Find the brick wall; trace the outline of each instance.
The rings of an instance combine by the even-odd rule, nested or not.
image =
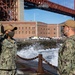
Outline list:
[[[55,24],[48,24],[40,22],[28,22],[14,21],[9,21],[11,22],[7,21],[0,21],[0,23],[2,23],[5,27],[5,25],[12,24],[12,25],[17,27],[17,31],[16,29],[14,38],[19,39],[23,39],[28,38],[33,36],[42,37],[52,37],[50,38],[55,37],[60,37],[61,35],[61,31],[60,33],[61,27],[59,25]]]

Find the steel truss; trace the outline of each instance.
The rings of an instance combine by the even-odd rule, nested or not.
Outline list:
[[[17,0],[0,0],[0,21],[13,21],[11,20],[17,21],[18,20],[17,16],[18,14],[17,13],[18,3],[17,5]]]
[[[48,0],[24,0],[25,8],[26,9],[32,9],[36,8],[48,11],[57,13],[69,16],[74,17],[75,17],[75,0],[74,1],[74,9],[69,8],[58,4],[52,2]]]

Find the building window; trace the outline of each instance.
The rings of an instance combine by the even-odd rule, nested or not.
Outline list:
[[[27,30],[26,33],[27,35]]]
[[[55,27],[54,30],[56,30]]]
[[[29,33],[30,35],[30,30]]]
[[[49,32],[48,34],[50,34]]]
[[[56,34],[55,31],[54,34]]]
[[[19,28],[20,30],[20,27]]]
[[[22,30],[22,35],[24,33]]]
[[[27,29],[27,27],[24,28]]]
[[[20,30],[19,33],[20,35]]]
[[[42,32],[41,33],[42,35]]]
[[[35,31],[32,31],[32,34],[35,34]]]
[[[46,28],[42,29],[45,30],[45,29]]]
[[[29,28],[30,30],[30,27]]]
[[[32,27],[32,29],[35,29],[35,27]]]
[[[24,29],[23,26],[22,29]]]

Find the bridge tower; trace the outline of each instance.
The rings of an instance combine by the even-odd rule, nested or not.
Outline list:
[[[18,9],[17,7],[18,13],[18,19],[19,21],[23,21],[24,19],[24,0],[17,0],[18,4]]]
[[[0,21],[20,21],[24,20],[24,0],[0,0]]]
[[[74,11],[75,9],[75,0],[74,1]]]

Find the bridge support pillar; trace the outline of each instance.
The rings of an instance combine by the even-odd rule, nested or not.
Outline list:
[[[20,21],[24,21],[24,0],[17,0],[18,2],[18,20]]]

